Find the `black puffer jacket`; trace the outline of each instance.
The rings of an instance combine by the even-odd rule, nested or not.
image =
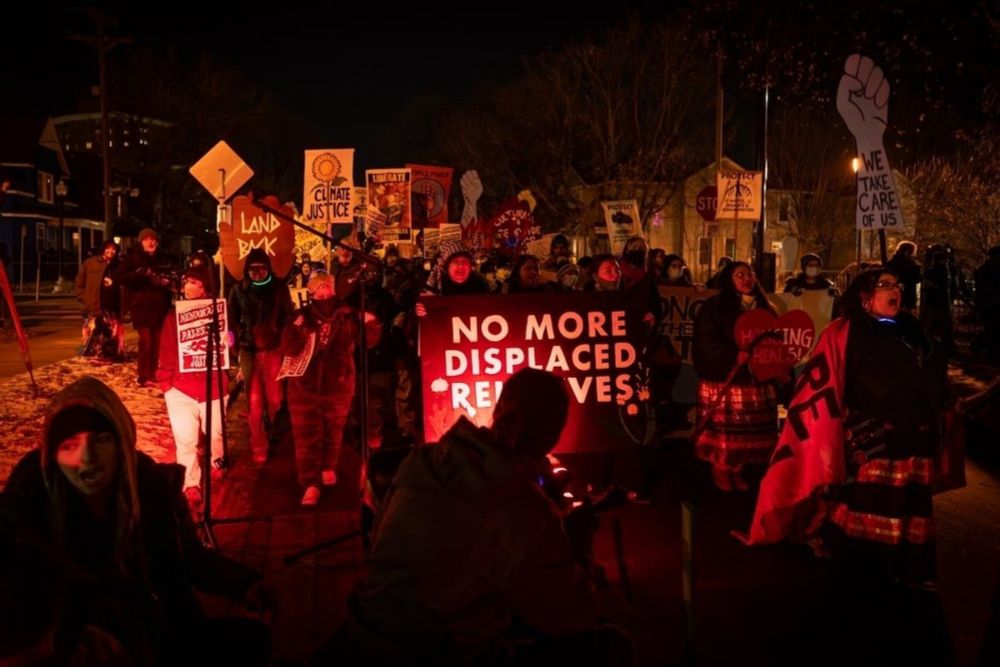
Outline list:
[[[274,275],[268,255],[262,249],[254,249],[248,254],[244,267],[244,279],[231,289],[228,299],[229,315],[231,326],[237,331],[239,349],[250,353],[275,350],[279,347],[283,328],[293,310],[293,306],[289,290],[285,281],[277,279]],[[255,261],[268,265],[269,279],[263,284],[255,284],[249,277],[249,265]]]

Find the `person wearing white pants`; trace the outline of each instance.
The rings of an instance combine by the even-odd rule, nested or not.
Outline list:
[[[198,487],[201,480],[201,466],[197,451],[200,437],[205,431],[207,404],[205,400],[199,401],[173,386],[164,393],[168,415],[175,442],[177,463],[185,467],[185,475],[184,488]],[[222,437],[223,429],[219,398],[212,401],[212,416],[211,453],[213,462],[222,460],[224,456]]]
[[[199,517],[202,511],[201,476],[201,463],[197,454],[200,435],[204,434],[208,401],[205,370],[180,373],[176,314],[172,308],[166,317],[161,338],[157,380],[163,392],[175,442],[177,463],[186,467],[184,491],[194,516]],[[219,396],[228,395],[228,373],[222,373],[223,382],[221,389],[213,376],[212,383],[212,430],[210,441],[213,466],[212,479],[220,479],[226,467],[222,436],[223,426]],[[200,265],[189,268],[183,276],[182,288],[186,300],[208,298],[206,285],[211,283],[210,266]]]

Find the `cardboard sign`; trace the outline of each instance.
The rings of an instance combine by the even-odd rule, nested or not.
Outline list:
[[[883,136],[888,124],[888,106],[890,95],[890,85],[883,72],[870,58],[855,53],[846,59],[836,96],[837,110],[855,139],[857,155],[855,161],[856,183],[856,229],[901,229],[904,225],[900,201],[884,145]]]
[[[448,221],[448,205],[453,175],[453,168],[447,167],[407,164],[406,167],[412,171],[412,196],[413,228],[420,229],[437,226]]]
[[[799,310],[790,311],[777,318],[768,311],[761,309],[755,309],[740,316],[735,325],[734,334],[736,344],[743,350],[748,350],[753,345],[749,365],[754,376],[759,382],[777,378],[790,378],[792,368],[802,360],[815,343],[816,333],[812,319],[805,311]]]
[[[540,234],[540,228],[536,223],[530,208],[529,203],[515,197],[504,202],[489,223],[488,227],[492,233],[491,247],[509,256],[514,257],[525,253],[529,243],[537,238]]]
[[[718,171],[717,176],[717,208],[714,221],[754,221],[759,219],[761,214],[762,200],[763,172],[735,172]]]
[[[659,333],[669,338],[684,363],[692,364],[692,355],[695,318],[706,300],[718,293],[718,291],[691,287],[668,287],[660,286],[659,291],[662,307],[663,316],[659,324]]]
[[[316,333],[311,333],[309,336],[303,349],[298,355],[283,357],[280,369],[276,379],[279,380],[290,377],[300,377],[304,375],[307,369],[315,349],[316,337]]]
[[[178,368],[181,373],[203,372],[206,368],[209,325],[212,320],[212,299],[197,299],[177,301],[175,309],[178,343]],[[229,369],[229,357],[226,342],[228,328],[226,299],[217,299],[216,304],[220,329],[219,347],[212,367],[225,369]]]
[[[641,219],[636,199],[626,200],[601,202],[611,249],[613,255],[620,256],[624,250],[625,244],[629,238],[642,235]]]
[[[367,192],[366,199],[366,235],[385,243],[412,242],[411,187],[412,175],[410,169],[376,169],[366,171]]]
[[[352,206],[353,188],[353,159],[354,149],[327,149],[325,150],[305,150],[305,158],[302,217],[302,222],[319,229],[325,229],[327,224],[338,223],[353,223],[354,215]]]
[[[294,263],[295,235],[294,226],[259,208],[248,196],[235,197],[232,206],[232,223],[220,223],[220,248],[225,266],[230,275],[238,280],[243,279],[245,258],[253,248],[262,248],[269,255],[274,275],[279,279],[285,279]],[[276,197],[268,196],[261,201],[293,218],[295,211],[290,207],[282,206]]]
[[[465,246],[470,249],[473,253],[483,253],[487,252],[493,248],[494,236],[492,227],[489,220],[474,219],[462,227],[462,240]]]
[[[420,352],[423,384],[425,438],[429,443],[439,440],[461,415],[482,426],[488,426],[505,380],[522,367],[542,368],[564,378],[570,399],[569,417],[556,451],[612,450],[647,443],[654,433],[649,396],[649,372],[643,345],[648,340],[642,320],[645,309],[641,299],[617,292],[602,292],[565,294],[541,293],[490,297],[486,299],[476,296],[428,297],[422,300],[428,314],[420,319]]]
[[[290,294],[292,302],[294,308],[299,310],[305,307],[309,302],[309,294],[307,288],[301,288],[289,287]]]
[[[809,315],[813,322],[815,332],[820,333],[825,329],[832,319],[835,298],[826,290],[803,291],[799,296],[789,293],[778,293],[768,296],[769,300],[779,315],[794,310],[803,310]],[[812,349],[806,352],[807,357]]]

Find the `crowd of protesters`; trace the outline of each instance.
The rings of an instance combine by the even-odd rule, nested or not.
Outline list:
[[[473,251],[460,241],[445,241],[430,259],[402,257],[397,247],[390,245],[377,265],[366,266],[348,249],[337,249],[328,264],[303,254],[286,277],[275,277],[268,254],[256,248],[245,259],[243,276],[226,292],[237,380],[247,393],[251,453],[255,464],[264,466],[271,455],[279,413],[289,415],[295,432],[303,504],[316,504],[322,487],[336,484],[336,463],[345,428],[359,430],[353,414],[360,397],[355,390],[359,351],[354,349],[360,290],[364,290],[368,335],[368,445],[376,449],[390,432],[404,442],[421,442],[420,367],[416,346],[420,312],[418,297],[588,291],[623,291],[643,296],[651,325],[662,317],[659,287],[697,287],[683,256],[647,246],[640,236],[627,240],[621,254],[574,258],[567,236],[554,235],[546,257]],[[752,309],[773,311],[749,265],[723,256],[706,286],[720,292],[706,301],[694,324],[693,357],[698,378],[696,454],[711,464],[716,484],[725,490],[746,488],[742,465],[766,464],[774,445],[777,399],[791,390],[791,384],[754,382],[732,334],[736,318]],[[145,228],[139,235],[139,247],[120,261],[114,242],[82,265],[76,290],[89,318],[89,350],[120,358],[122,350],[122,312],[128,312],[139,335],[137,382],[141,387],[156,383],[175,398],[179,391],[204,408],[204,397],[185,392],[170,381],[176,342],[161,340],[173,291],[181,292],[198,265],[214,266],[204,252],[191,256],[187,273],[163,260],[156,231]],[[924,266],[917,261],[915,243],[902,241],[887,267],[900,277],[900,311],[919,315],[921,325],[949,356],[955,352],[951,305],[961,288],[952,250],[944,245],[926,248]],[[668,338],[653,329],[653,397],[661,433],[687,424],[687,408],[671,398],[681,361]],[[998,356],[998,254],[995,248],[976,274],[975,306],[985,327],[972,347],[993,360]],[[806,253],[800,260],[801,271],[784,282],[785,293],[825,291],[840,301],[838,289],[824,275],[821,257]],[[279,383],[277,377],[283,358],[301,353],[310,337],[318,341],[305,374]],[[191,430],[192,420],[180,421],[175,404],[171,414],[176,434]],[[197,486],[196,463],[189,466],[188,487]],[[221,475],[229,463],[212,448]],[[206,272],[206,293],[218,283]],[[360,240],[349,236],[347,245],[360,250]],[[290,290],[299,293],[294,304]],[[183,382],[194,387],[194,377]]]
[[[182,269],[164,261],[154,230],[139,234],[139,248],[120,261],[113,242],[82,266],[76,290],[100,337],[90,351],[120,358],[123,308],[139,333],[137,384],[161,388],[176,443],[178,465],[158,464],[135,450],[135,425],[117,396],[92,378],[68,386],[51,404],[41,445],[18,464],[4,491],[0,508],[8,562],[55,563],[62,574],[22,622],[31,631],[6,633],[0,647],[9,653],[41,651],[56,664],[164,664],[205,659],[203,636],[227,637],[225,660],[258,665],[270,652],[267,628],[257,621],[203,618],[192,591],[216,592],[260,610],[273,604],[273,589],[256,573],[203,547],[195,535],[204,478],[222,478],[229,464],[220,445],[227,383],[208,391],[205,372],[179,374],[173,298],[227,300],[235,379],[246,389],[252,463],[267,466],[275,443],[275,424],[284,414],[290,420],[302,506],[316,506],[324,488],[337,484],[339,454],[351,429],[368,431],[367,447],[378,448],[391,437],[406,445],[421,445],[420,366],[416,343],[423,298],[621,290],[639,297],[655,350],[653,396],[666,425],[677,419],[670,396],[681,360],[655,325],[663,315],[659,287],[697,287],[683,258],[632,237],[619,255],[573,258],[566,236],[554,236],[546,258],[474,252],[459,241],[444,242],[429,261],[405,258],[391,245],[378,264],[368,265],[349,249],[337,249],[328,265],[303,255],[287,277],[278,278],[265,251],[250,251],[241,278],[223,294],[211,259],[196,252]],[[753,467],[764,472],[750,543],[803,538],[836,561],[843,617],[855,613],[866,628],[888,618],[912,618],[937,580],[931,495],[942,480],[937,464],[947,433],[940,427],[953,403],[944,370],[954,345],[951,305],[961,284],[950,248],[929,248],[923,267],[916,261],[916,245],[905,241],[887,266],[860,272],[842,296],[823,275],[821,258],[807,253],[785,292],[825,291],[838,299],[838,315],[817,343],[827,365],[800,376],[757,381],[735,339],[736,319],[753,310],[775,313],[749,263],[723,257],[694,324],[693,357],[698,379],[694,456],[709,463],[715,485],[726,493],[754,487]],[[570,517],[555,508],[538,485],[540,470],[565,425],[569,395],[558,377],[528,368],[507,381],[490,428],[478,428],[461,417],[435,448],[417,447],[403,462],[375,520],[368,571],[349,599],[349,618],[318,656],[319,663],[411,664],[629,664],[633,648],[622,630],[598,622],[593,588]],[[1000,342],[1000,247],[975,273],[975,305],[984,327],[973,348],[995,361]],[[789,419],[779,431],[778,404],[809,411],[823,442],[813,443]],[[368,421],[360,430],[357,409],[361,387],[368,387]],[[196,448],[203,437],[211,450],[211,471],[202,470]],[[285,382],[278,379],[284,360],[301,365]],[[212,411],[212,434],[204,434],[207,412]],[[828,389],[825,412],[815,405]],[[371,250],[353,237],[350,248]],[[295,303],[290,288],[307,295]]]

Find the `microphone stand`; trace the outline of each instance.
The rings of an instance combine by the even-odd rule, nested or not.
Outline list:
[[[339,248],[348,251],[361,263],[358,275],[359,305],[359,347],[361,387],[359,406],[359,424],[361,447],[362,471],[366,471],[371,453],[368,442],[368,393],[369,387],[367,337],[364,319],[365,313],[365,288],[364,273],[367,266],[379,264],[378,258],[341,242],[329,235],[319,231],[264,203],[253,189],[250,194],[251,199],[257,207],[279,219],[317,236],[329,242],[332,248]],[[358,509],[359,515],[359,529],[316,544],[282,558],[285,564],[292,564],[306,556],[357,537],[361,537],[364,517],[363,489],[359,489]]]
[[[226,465],[228,449],[225,397],[223,390],[223,371],[221,359],[221,328],[218,311],[218,299],[215,288],[213,271],[208,271],[210,283],[207,287],[211,301],[211,319],[209,323],[206,345],[206,406],[205,429],[207,443],[203,450],[202,475],[203,516],[197,527],[202,530],[205,540],[211,548],[217,548],[217,541],[212,526],[218,524],[242,523],[270,519],[266,516],[253,516],[214,518],[212,514],[211,487],[211,472],[213,464],[218,463],[220,468]],[[211,447],[212,442],[213,404],[212,390],[213,370],[215,371],[216,395],[219,402],[219,417],[221,425],[223,456],[220,461],[213,461]]]

